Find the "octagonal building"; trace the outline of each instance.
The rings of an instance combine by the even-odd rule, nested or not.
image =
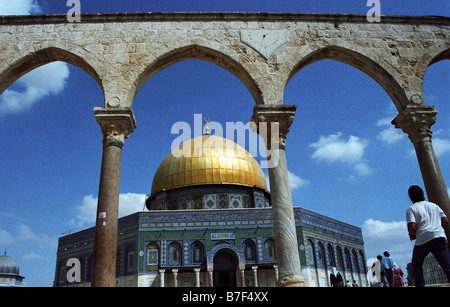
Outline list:
[[[224,287],[275,286],[278,275],[270,196],[265,175],[258,163],[243,147],[228,139],[212,135],[203,135],[187,141],[176,148],[162,161],[154,176],[150,196],[145,200],[146,211],[139,212],[120,218],[116,267],[116,285],[139,287]],[[332,267],[336,267],[344,279],[354,280],[361,286],[368,286],[365,254],[361,229],[294,205],[294,212],[302,271],[307,286],[320,287],[331,286],[329,276]],[[95,228],[94,227],[59,238],[54,286],[90,286]],[[70,283],[67,278],[67,260],[77,258],[80,262],[80,282]]]

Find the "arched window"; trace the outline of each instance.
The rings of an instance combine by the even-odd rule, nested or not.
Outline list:
[[[148,270],[156,270],[159,264],[159,247],[157,243],[153,242],[147,245],[146,259],[147,269]]]
[[[181,245],[177,242],[172,242],[169,247],[169,261],[168,261],[170,266],[181,266]]]
[[[200,242],[196,242],[192,244],[192,260],[193,264],[203,264],[204,262],[204,248],[202,243]]]
[[[122,253],[120,249],[117,249],[116,256],[116,275],[120,275],[122,272]]]
[[[307,244],[308,260],[308,264],[310,265],[314,265],[316,268],[317,266],[315,255],[315,251],[313,243],[311,239],[308,239]]]
[[[67,272],[66,261],[61,261],[59,265],[59,285],[62,285],[66,283],[67,282],[66,275]]]
[[[275,247],[275,243],[273,239],[267,239],[264,244],[265,250],[266,261],[273,262],[271,261],[276,261]]]
[[[84,281],[86,278],[86,273],[87,269],[86,267],[87,265],[86,260],[86,256],[85,258],[84,256],[79,258],[80,262],[80,269],[81,277],[81,281]]]
[[[360,273],[360,271],[358,259],[357,254],[355,250],[353,250],[352,253],[353,258],[353,262],[354,268],[356,272]]]
[[[322,243],[320,242],[319,241],[318,248],[318,254],[319,264],[323,266],[326,264],[326,260],[325,251]]]
[[[133,272],[135,269],[135,251],[134,244],[132,244],[128,246],[127,251],[127,272]]]
[[[329,260],[328,265],[329,263],[329,267],[336,267],[335,256],[334,257],[334,252],[333,248],[331,244],[329,244],[327,245],[327,249]]]
[[[339,267],[343,268],[344,266],[343,260],[343,256],[341,248],[338,245],[337,248],[337,267]]]
[[[244,243],[244,250],[245,258],[246,262],[256,262],[256,251],[254,242],[250,240],[246,240]]]
[[[345,248],[345,252],[344,250],[345,256],[345,268],[351,270],[352,270],[351,261],[350,253],[348,249],[349,248]]]

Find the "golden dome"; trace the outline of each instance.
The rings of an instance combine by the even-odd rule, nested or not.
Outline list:
[[[239,185],[253,187],[258,187],[267,191],[267,185],[265,176],[257,161],[243,147],[228,139],[213,135],[203,135],[185,142],[171,152],[162,162],[156,172],[153,181],[151,192],[151,197],[162,191],[166,191],[176,188],[195,185],[222,184]]]

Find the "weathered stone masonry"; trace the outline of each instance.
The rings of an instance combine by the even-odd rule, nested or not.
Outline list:
[[[116,14],[82,14],[82,23],[68,23],[65,15],[19,16],[8,16],[0,18],[0,91],[4,90],[17,78],[40,65],[59,60],[78,66],[90,74],[105,91],[105,107],[131,107],[134,97],[144,83],[158,71],[174,63],[190,58],[196,58],[212,62],[234,73],[249,89],[257,104],[281,104],[283,100],[283,90],[290,78],[302,68],[311,63],[326,58],[341,61],[364,71],[382,85],[400,111],[414,98],[423,102],[422,83],[427,67],[432,63],[449,57],[449,39],[450,19],[442,17],[422,17],[384,16],[381,23],[368,23],[365,15],[265,13],[120,13]],[[241,41],[241,30],[255,30],[260,29],[285,31],[288,41],[266,59],[257,51]]]

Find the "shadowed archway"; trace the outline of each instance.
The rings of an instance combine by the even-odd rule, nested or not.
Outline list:
[[[213,281],[214,287],[237,287],[236,278],[236,274],[238,263],[238,258],[235,252],[229,249],[224,248],[220,250],[215,254],[214,259],[214,271],[213,275],[214,283]]]

